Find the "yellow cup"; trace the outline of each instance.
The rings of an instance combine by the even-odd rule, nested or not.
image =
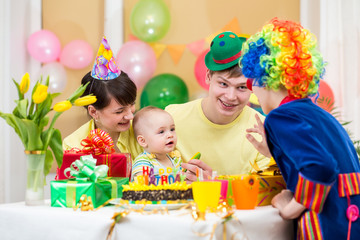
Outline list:
[[[257,199],[259,191],[259,181],[256,177],[249,175],[251,176],[242,177],[241,179],[237,179],[232,181],[232,186],[234,201],[237,209],[254,209],[257,203]]]
[[[204,181],[202,182],[193,182],[192,184],[192,188],[194,200],[197,205],[200,212],[205,212],[208,207],[211,211],[213,211],[217,208],[219,201],[220,198],[221,182],[213,181]]]

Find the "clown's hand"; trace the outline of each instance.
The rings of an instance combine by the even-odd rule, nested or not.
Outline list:
[[[263,124],[263,123],[257,114],[255,116],[257,123],[258,124],[254,124],[254,128],[245,129],[248,134],[246,134],[246,137],[250,143],[252,143],[254,147],[258,150],[258,152],[267,157],[272,157],[267,144],[265,134],[265,130]],[[257,141],[250,133],[256,133],[261,135],[262,139],[261,141]]]

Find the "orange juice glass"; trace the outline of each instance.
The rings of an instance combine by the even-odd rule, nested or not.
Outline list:
[[[232,182],[232,186],[234,201],[237,209],[253,209],[256,207],[258,194],[259,190],[259,180],[254,176],[249,175],[251,176],[245,176],[240,179],[233,180]]]

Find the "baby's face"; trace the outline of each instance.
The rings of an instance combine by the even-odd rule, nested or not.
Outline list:
[[[147,148],[146,149],[148,152],[156,154],[156,153],[161,154],[168,153],[174,150],[176,146],[177,140],[177,136],[175,130],[175,125],[173,119],[169,113],[165,112],[155,112],[152,114],[148,114],[148,119],[146,119],[146,123],[144,124],[143,131],[142,135],[143,135],[147,144]]]

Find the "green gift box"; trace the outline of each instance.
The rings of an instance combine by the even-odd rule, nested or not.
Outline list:
[[[52,181],[50,182],[51,192],[51,207],[73,207],[75,198],[75,203],[76,205],[79,201],[81,197],[84,193],[87,197],[91,196],[92,201],[95,209],[96,208],[104,203],[108,200],[114,198],[121,198],[123,189],[122,185],[127,185],[129,182],[129,178],[105,178],[97,180],[96,182],[88,180],[64,180]]]

